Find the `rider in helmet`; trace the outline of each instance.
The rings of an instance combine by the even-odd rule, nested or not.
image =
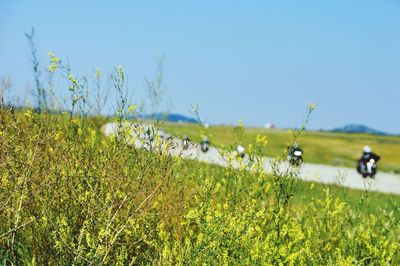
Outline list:
[[[184,149],[188,149],[190,142],[190,140],[188,136],[186,135],[184,135],[182,141],[183,150]]]
[[[207,136],[204,136],[200,144],[200,147],[203,152],[207,152],[209,148],[209,141]]]
[[[368,146],[364,146],[362,155],[358,162],[358,164],[357,171],[361,174],[365,175],[365,171],[367,163],[369,163],[372,159],[374,163],[376,163],[380,160],[380,156],[372,152],[372,149]]]
[[[299,165],[302,163],[303,159],[302,160],[303,151],[299,146],[297,143],[291,144],[293,145],[288,146],[288,154],[287,159],[291,164],[295,165]]]
[[[237,152],[238,156],[241,156],[239,157],[244,158],[245,154],[245,148],[243,146],[239,145],[237,147]]]

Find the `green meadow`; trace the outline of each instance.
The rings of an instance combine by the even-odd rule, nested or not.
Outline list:
[[[87,79],[74,76],[69,66],[50,53],[49,72],[58,74],[66,80],[71,104],[65,111],[54,110],[46,104],[47,97],[38,98],[37,108],[18,108],[0,104],[0,265],[218,265],[388,265],[400,263],[400,196],[347,189],[343,187],[303,182],[299,179],[299,168],[289,167],[283,171],[276,169],[267,174],[259,160],[240,161],[239,168],[234,167],[235,159],[225,168],[171,156],[159,136],[144,141],[143,149],[131,144],[144,134],[144,127],[123,127],[127,121],[142,123],[137,105],[128,101],[125,73],[122,66],[117,66],[111,75],[112,87],[118,97],[114,116],[106,118],[93,111],[92,106],[102,106],[100,101],[91,102]],[[246,145],[250,158],[280,155],[294,138],[303,146],[306,161],[336,165],[353,166],[363,146],[367,144],[382,156],[381,170],[397,171],[399,138],[307,132],[299,135],[277,130],[217,126],[203,129],[196,125],[185,125],[156,122],[153,132],[161,126],[179,138],[185,134],[195,141],[200,141],[202,134],[207,134],[213,144],[224,149],[232,149],[238,144]],[[106,138],[103,131],[103,125],[111,120],[117,124],[117,134]],[[310,105],[308,115],[316,107]],[[154,88],[150,88],[153,95],[158,95]],[[45,95],[39,86],[40,96]],[[97,82],[102,77],[98,71]]]
[[[256,162],[237,169],[231,166],[224,168],[170,156],[162,147],[148,151],[131,147],[128,132],[120,131],[115,137],[105,137],[101,129],[107,119],[81,116],[39,114],[31,110],[17,111],[0,109],[0,245],[0,264],[9,265],[89,265],[121,265],[144,264],[162,265],[235,264],[266,265],[393,265],[400,263],[399,249],[400,235],[400,196],[348,189],[341,187],[299,181],[295,169],[285,172],[264,173]],[[272,136],[268,145],[261,141],[255,141],[254,145],[267,151],[274,148]],[[265,133],[282,139],[281,147],[274,147],[276,152],[283,148],[285,133]],[[226,130],[222,127],[209,129],[215,133],[215,139]],[[246,129],[247,139],[261,131],[253,129]],[[196,137],[194,127],[185,126],[193,131],[192,138]],[[179,126],[169,125],[178,131]],[[247,172],[248,167],[257,171]]]

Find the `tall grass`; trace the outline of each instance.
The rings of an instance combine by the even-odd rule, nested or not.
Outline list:
[[[400,263],[399,252],[400,232],[398,199],[367,193],[339,197],[339,192],[332,193],[330,187],[318,185],[305,185],[297,180],[297,168],[289,168],[281,173],[277,169],[271,174],[264,172],[256,159],[262,150],[268,148],[267,138],[260,136],[256,137],[247,153],[252,160],[231,159],[228,167],[222,168],[170,156],[168,152],[169,145],[162,142],[157,134],[150,140],[152,149],[141,149],[131,144],[140,140],[141,128],[124,126],[135,109],[134,105],[125,101],[125,75],[121,67],[117,67],[113,75],[114,88],[121,93],[121,101],[117,111],[116,121],[120,126],[117,135],[107,138],[101,133],[105,118],[89,118],[85,79],[77,79],[56,57],[51,57],[52,64],[66,75],[72,99],[71,111],[56,115],[36,112],[31,109],[20,112],[2,108],[0,112],[0,256],[2,264],[93,264],[97,265],[168,264],[257,264],[308,265],[395,264]],[[240,141],[240,126],[236,134]],[[301,197],[307,194],[311,197],[305,199]],[[372,196],[376,201],[368,201]]]

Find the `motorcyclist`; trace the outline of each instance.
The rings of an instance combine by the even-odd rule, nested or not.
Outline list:
[[[245,154],[245,148],[243,146],[239,145],[238,144],[237,151],[237,155],[242,158],[244,158]]]
[[[207,136],[203,137],[203,138],[200,144],[200,147],[203,152],[207,152],[209,149],[209,141]]]
[[[186,135],[184,135],[182,141],[182,146],[184,150],[185,148],[185,150],[189,148],[190,140],[188,136]]]
[[[358,161],[357,170],[364,178],[368,176],[374,177],[376,173],[377,169],[376,163],[380,160],[380,156],[372,152],[372,150],[369,146],[365,146],[363,149],[363,153],[361,157]]]
[[[303,151],[296,142],[292,145],[288,146],[288,153],[287,160],[288,160],[290,164],[298,166],[303,162],[302,154],[303,156]]]

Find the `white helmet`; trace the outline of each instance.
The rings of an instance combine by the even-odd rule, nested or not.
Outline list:
[[[245,148],[243,146],[239,145],[238,144],[237,150],[238,154],[239,152],[240,154],[245,152]]]
[[[303,155],[302,154],[302,152],[298,150],[296,150],[296,152],[295,150],[293,154],[298,157],[299,156]]]
[[[372,149],[368,146],[364,146],[363,151],[366,153],[371,153],[372,151]]]

